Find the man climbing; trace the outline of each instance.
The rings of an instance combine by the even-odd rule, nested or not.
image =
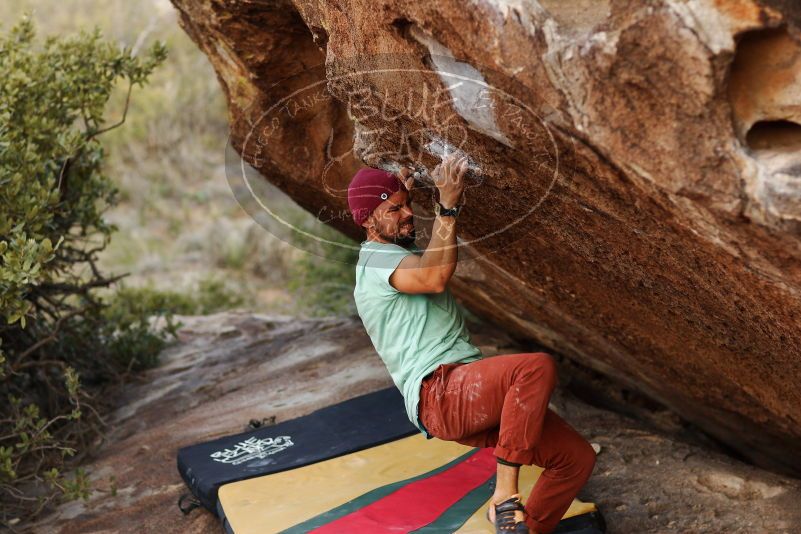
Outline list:
[[[547,405],[558,378],[553,357],[544,352],[500,355],[486,358],[471,341],[464,319],[447,287],[457,263],[456,220],[463,195],[467,159],[451,155],[431,171],[439,196],[430,242],[423,254],[414,249],[415,233],[410,193],[414,180],[409,169],[404,169],[397,175],[368,167],[357,171],[348,188],[348,202],[354,221],[366,231],[356,268],[355,302],[360,316],[375,347],[404,398],[408,417],[428,439],[435,437],[474,447],[493,447],[498,463],[496,485],[487,514],[497,533],[551,533],[593,471],[596,454],[588,442]],[[517,486],[520,465],[537,465],[544,468],[524,506]]]

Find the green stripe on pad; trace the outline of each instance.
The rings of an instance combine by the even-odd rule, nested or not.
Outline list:
[[[444,532],[455,532],[465,524],[481,505],[489,499],[494,491],[495,481],[494,473],[485,483],[471,491],[456,503],[445,511],[437,520],[426,526],[410,532],[417,534],[441,534]]]

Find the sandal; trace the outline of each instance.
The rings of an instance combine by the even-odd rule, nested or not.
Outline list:
[[[525,521],[525,508],[521,502],[519,493],[498,504],[494,504],[495,514],[495,530],[496,534],[529,534],[529,529]],[[488,508],[486,514],[487,520],[491,522]]]

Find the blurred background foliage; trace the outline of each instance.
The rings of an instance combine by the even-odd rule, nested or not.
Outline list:
[[[26,0],[0,3],[0,68],[0,312],[0,525],[12,526],[37,515],[52,501],[85,497],[92,491],[116,491],[115,480],[92,481],[76,464],[102,442],[104,398],[137,372],[157,364],[159,351],[172,340],[180,321],[174,315],[203,314],[240,307],[259,312],[312,316],[355,313],[352,297],[356,244],[315,220],[313,216],[286,200],[293,224],[352,247],[336,247],[296,236],[290,245],[266,222],[256,223],[237,203],[226,180],[224,156],[228,130],[225,102],[211,65],[178,26],[175,9],[165,0],[124,1],[120,0]]]

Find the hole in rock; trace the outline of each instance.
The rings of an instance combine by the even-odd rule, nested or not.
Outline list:
[[[745,137],[751,137],[760,143],[769,138],[774,141],[784,142],[795,135],[793,131],[801,121],[801,46],[784,27],[743,33],[738,39],[734,59],[731,65],[728,82],[728,94],[737,135],[752,148],[756,148]]]
[[[758,121],[750,128],[746,135],[746,143],[748,147],[756,151],[767,150],[792,151],[801,150],[801,124],[796,123],[788,120],[772,120],[770,121]]]
[[[400,17],[402,18],[397,18],[392,21],[391,24],[402,37],[407,38],[409,34],[410,28],[414,23],[408,19]]]
[[[321,49],[324,50],[327,48],[328,40],[328,35],[324,28],[317,26],[313,25],[309,27],[310,32],[311,31],[314,43]]]

